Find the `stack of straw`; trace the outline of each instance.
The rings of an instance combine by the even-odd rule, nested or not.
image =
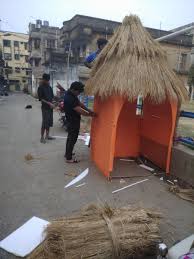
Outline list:
[[[90,95],[97,95],[104,98],[114,95],[118,95],[127,97],[131,101],[135,100],[138,95],[142,95],[144,98],[149,97],[152,102],[160,103],[166,100],[166,98],[177,99],[180,101],[184,101],[187,97],[187,92],[182,81],[180,80],[169,66],[166,55],[159,43],[154,40],[142,25],[140,20],[136,15],[125,16],[122,24],[114,34],[108,43],[99,55],[92,69],[90,78],[86,84],[86,92]]]
[[[37,248],[27,259],[70,259],[91,258],[95,259],[130,258],[145,258],[146,254],[153,255],[156,251],[156,245],[160,239],[158,221],[160,214],[152,211],[148,211],[144,209],[136,209],[129,207],[114,210],[107,205],[102,207],[92,205],[84,210],[80,215],[68,218],[62,218],[51,223],[46,230],[46,238],[42,245]]]

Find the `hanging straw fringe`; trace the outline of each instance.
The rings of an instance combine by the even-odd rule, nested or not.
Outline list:
[[[117,30],[97,58],[91,72],[91,78],[86,83],[86,92],[90,95],[97,95],[103,98],[106,98],[112,95],[119,95],[127,97],[131,101],[135,100],[140,93],[144,98],[149,97],[154,103],[160,103],[166,99],[167,97],[171,99],[179,99],[180,101],[184,101],[188,95],[183,83],[170,68],[167,62],[166,54],[158,42],[154,41],[150,35],[142,25],[140,20],[136,15],[131,15],[125,17],[121,26]]]

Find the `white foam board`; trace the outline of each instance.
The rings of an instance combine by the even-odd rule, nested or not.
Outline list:
[[[13,254],[17,256],[24,257],[31,253],[44,239],[43,232],[46,227],[49,223],[48,221],[39,218],[34,216],[24,224],[0,242],[0,247],[8,252]]]
[[[145,169],[150,171],[154,171],[154,168],[152,168],[143,164],[140,164],[139,166]]]
[[[82,179],[88,175],[89,171],[88,167],[87,169],[86,169],[74,179],[63,188],[67,188],[82,180]]]
[[[86,135],[85,144],[86,145],[88,146],[90,141],[90,136],[88,135],[87,137]]]

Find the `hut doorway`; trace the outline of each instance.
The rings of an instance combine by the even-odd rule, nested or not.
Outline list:
[[[176,123],[177,103],[168,101],[160,104],[152,104],[149,99],[144,100],[143,116],[136,116],[136,102],[131,103],[122,97],[115,96],[103,101],[99,98],[95,98],[95,105],[94,103],[95,110],[99,116],[93,120],[92,124],[91,139],[92,158],[93,160],[106,177],[110,177],[112,172],[114,169],[114,159],[118,158],[137,157],[141,155],[149,160],[168,173],[169,173],[171,151],[174,131]]]
[[[137,157],[139,156],[140,148],[140,116],[136,116],[136,102],[132,103],[128,102],[130,101],[125,101],[120,112],[117,123],[116,135],[115,148],[115,157],[118,157],[122,158],[127,157]]]

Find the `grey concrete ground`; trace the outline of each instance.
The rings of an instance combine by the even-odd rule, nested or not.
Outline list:
[[[143,206],[147,208],[154,208],[159,210],[163,213],[164,217],[161,224],[161,230],[164,240],[171,246],[176,240],[184,238],[194,232],[194,206],[188,202],[182,200],[167,191],[168,186],[157,177],[150,175],[148,172],[129,162],[123,162],[119,161],[115,167],[118,174],[122,174],[127,172],[132,175],[138,174],[145,175],[145,177],[129,179],[124,183],[120,183],[120,180],[107,181],[96,168],[90,160],[88,147],[86,147],[82,141],[78,141],[76,149],[78,155],[81,160],[79,164],[68,165],[64,163],[64,153],[65,139],[60,139],[44,144],[39,144],[39,136],[41,119],[40,106],[39,102],[29,96],[21,94],[15,94],[0,100],[0,241],[30,218],[36,216],[48,220],[65,215],[69,215],[79,210],[81,207],[98,200],[107,201],[114,206],[120,206],[130,204]],[[89,174],[82,182],[87,183],[83,186],[78,188],[74,187],[63,189],[65,185],[86,168],[89,168]],[[57,114],[55,114],[55,125],[53,129],[53,135],[65,136],[66,134],[59,124]],[[112,191],[145,178],[150,179],[143,183],[113,194]],[[0,259],[7,259],[16,258],[0,249]],[[31,162],[26,162],[24,157],[27,153],[31,153],[36,159]],[[25,110],[26,104],[32,104],[32,110]]]

